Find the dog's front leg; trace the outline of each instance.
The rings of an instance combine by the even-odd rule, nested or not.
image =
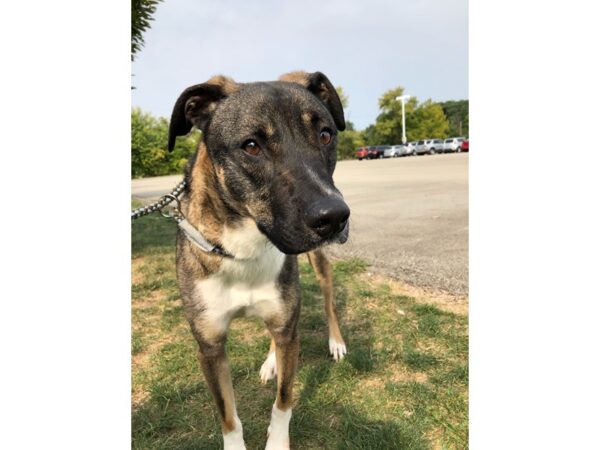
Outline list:
[[[268,430],[268,438],[266,446],[266,450],[290,449],[289,432],[289,425],[292,412],[293,390],[293,384],[298,361],[299,349],[299,341],[295,324],[292,330],[286,329],[282,332],[272,331],[275,343],[275,351],[277,363],[277,381],[278,385],[276,401],[272,409],[271,421]]]
[[[307,253],[309,262],[315,272],[318,281],[322,291],[325,301],[324,305],[328,323],[329,335],[329,349],[331,354],[336,361],[342,360],[348,351],[340,330],[338,320],[333,288],[333,277],[331,265],[321,249]]]
[[[220,414],[224,445],[224,450],[246,450],[243,438],[243,431],[241,422],[237,414],[229,366],[226,355],[225,348],[226,336],[220,336],[209,340],[203,338],[197,339],[199,346],[199,350],[198,355],[205,378],[214,398]]]

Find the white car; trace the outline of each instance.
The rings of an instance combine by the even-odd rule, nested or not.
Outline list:
[[[424,140],[419,140],[421,141],[417,141],[415,148],[415,154],[417,155],[421,155],[427,153],[429,150],[425,144],[426,141]]]
[[[394,157],[398,157],[406,155],[408,150],[406,146],[402,145],[394,145],[390,147],[385,149],[383,155],[384,158]]]
[[[408,150],[408,155],[416,155],[417,141],[412,141],[407,144]]]
[[[452,138],[448,138],[444,140],[443,147],[443,151],[444,153],[449,152],[457,152],[460,148],[461,145],[465,138],[463,137],[456,137]]]
[[[443,151],[444,141],[441,139],[428,139],[430,140],[425,140],[424,146],[425,146],[427,152],[431,154],[440,153],[444,152]]]

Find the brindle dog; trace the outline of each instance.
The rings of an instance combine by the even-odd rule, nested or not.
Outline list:
[[[209,253],[199,248],[180,230],[177,239],[177,275],[187,318],[199,346],[199,360],[220,414],[225,449],[245,449],[242,426],[238,416],[225,348],[228,327],[233,318],[243,313],[262,318],[272,336],[271,349],[260,371],[263,383],[277,375],[277,397],[272,410],[266,449],[289,448],[289,422],[291,417],[292,389],[299,353],[298,321],[300,310],[300,297],[297,255],[307,252],[324,294],[329,328],[329,348],[335,360],[343,358],[346,348],[339,329],[333,297],[331,267],[319,247],[332,242],[343,243],[348,239],[350,210],[334,185],[332,177],[336,163],[337,132],[345,129],[343,109],[339,98],[329,79],[321,73],[293,72],[273,82],[237,83],[230,78],[219,76],[185,90],[175,103],[169,131],[169,150],[174,147],[176,136],[185,135],[195,126],[202,131],[202,140],[186,171],[186,189],[182,198],[181,209],[185,217],[208,241],[224,250],[224,254]]]

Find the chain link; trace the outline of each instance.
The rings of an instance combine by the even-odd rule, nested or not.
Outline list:
[[[174,201],[178,201],[178,197],[183,191],[186,185],[185,181],[181,181],[171,192],[171,193],[163,196],[156,202],[151,204],[131,211],[131,219],[136,219],[140,217],[144,216],[156,211],[161,211],[165,207]],[[178,209],[173,217],[177,220],[177,213],[180,213]]]

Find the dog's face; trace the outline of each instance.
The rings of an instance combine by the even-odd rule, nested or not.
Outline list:
[[[203,84],[188,88],[177,101],[171,121],[169,149],[174,145],[175,136],[188,133],[193,125],[202,130],[204,141],[215,170],[221,197],[227,206],[243,217],[251,217],[261,231],[284,253],[297,254],[311,250],[327,242],[346,242],[349,230],[348,219],[350,211],[333,182],[332,176],[336,163],[337,132],[345,128],[343,109],[335,89],[323,74],[297,72],[283,76],[280,81],[242,84],[238,84],[224,77],[216,77]]]

